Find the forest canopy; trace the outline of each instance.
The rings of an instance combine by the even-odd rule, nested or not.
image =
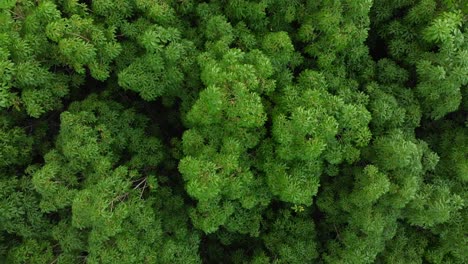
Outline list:
[[[298,263],[468,263],[468,1],[457,0],[5,0],[0,0],[0,263],[16,264],[133,263]]]

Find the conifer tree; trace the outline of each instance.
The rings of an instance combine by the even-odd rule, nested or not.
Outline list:
[[[0,5],[0,263],[277,263],[468,263],[467,244],[468,114],[468,5],[462,0],[330,0],[326,1],[284,0],[1,0]]]

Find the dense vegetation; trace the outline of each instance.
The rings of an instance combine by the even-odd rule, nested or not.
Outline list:
[[[468,263],[468,117],[468,1],[458,0],[37,0],[0,0],[0,263],[343,263]]]

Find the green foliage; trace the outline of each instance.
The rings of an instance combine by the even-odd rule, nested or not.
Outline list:
[[[218,226],[225,224],[234,227],[229,221],[238,221],[236,212],[243,208],[254,213],[260,213],[256,206],[266,206],[269,201],[268,192],[265,188],[264,179],[254,177],[252,161],[247,158],[248,151],[258,145],[262,135],[261,131],[266,120],[266,115],[260,95],[265,92],[274,89],[274,82],[268,79],[272,73],[269,60],[258,50],[248,53],[244,53],[236,49],[230,49],[219,59],[208,53],[200,55],[201,78],[207,88],[201,91],[200,95],[187,115],[187,122],[191,128],[184,133],[182,143],[185,156],[180,162],[179,169],[187,183],[186,187],[188,194],[198,200],[197,210],[192,212],[193,224],[210,233],[217,230]],[[256,233],[261,217],[254,217],[257,224],[249,225],[253,229],[248,232]],[[227,201],[221,201],[224,196]]]
[[[467,48],[466,43],[466,18],[460,9],[464,8],[462,3],[457,7],[454,3],[444,6],[440,10],[436,9],[436,1],[426,0],[418,3],[414,6],[401,18],[392,19],[388,18],[376,21],[378,28],[381,23],[388,23],[389,27],[381,27],[380,34],[387,43],[390,57],[397,61],[411,66],[412,70],[417,74],[416,94],[419,98],[425,115],[434,119],[439,119],[451,112],[456,111],[461,102],[461,91],[468,81],[466,77],[468,72],[466,56]],[[384,12],[393,12],[398,6],[394,7],[386,6],[389,10]]]
[[[181,94],[185,75],[190,75],[189,71],[195,65],[192,58],[195,51],[192,42],[181,39],[181,34],[177,28],[164,28],[160,26],[150,26],[140,35],[135,40],[144,48],[145,52],[141,57],[134,59],[132,63],[118,73],[119,85],[126,89],[132,90],[138,92],[142,98],[149,101],[154,100],[161,96],[176,96]],[[130,31],[134,25],[126,25],[126,31]]]
[[[275,252],[277,258],[273,261],[276,263],[307,263],[312,262],[317,258],[318,254],[316,247],[316,233],[314,224],[305,212],[300,215],[294,215],[289,211],[285,210],[279,212],[277,216],[273,217],[268,230],[263,237],[266,248],[271,252]]]
[[[39,117],[45,113],[60,107],[60,99],[67,95],[70,89],[82,84],[74,75],[85,76],[85,66],[89,69],[91,76],[98,80],[106,80],[110,75],[110,64],[119,54],[121,49],[115,38],[115,27],[106,27],[95,22],[88,13],[78,8],[72,8],[74,0],[69,3],[70,10],[67,17],[63,17],[58,5],[52,1],[41,1],[40,3],[30,0],[18,2],[11,10],[2,10],[1,15],[0,39],[1,47],[0,52],[1,92],[0,107],[5,108],[14,107],[19,110],[21,106],[25,107],[29,115],[33,117]]]
[[[276,0],[93,0],[0,0],[0,263],[391,263],[468,263],[467,242],[468,120],[468,57],[467,4],[460,0],[353,0],[331,1]]]
[[[26,240],[23,244],[12,249],[10,253],[11,254],[7,260],[10,263],[33,263],[35,264],[53,262],[53,257],[52,248],[50,244],[44,241],[42,242],[35,240]]]

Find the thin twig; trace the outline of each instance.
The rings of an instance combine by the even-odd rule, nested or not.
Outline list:
[[[147,181],[145,179],[145,183],[141,191],[140,196],[140,198],[141,200],[145,189],[147,185]]]
[[[89,42],[91,42],[91,40],[79,34],[78,34],[71,32],[67,34],[69,34],[75,36],[76,36],[85,40]]]
[[[113,199],[109,204],[109,205],[111,209],[112,212],[114,208],[114,202],[118,202],[116,201],[122,202],[123,199],[127,197],[129,193],[125,193],[125,194],[120,195]]]
[[[144,178],[133,188],[136,189],[143,183],[146,183],[147,177]]]
[[[335,224],[333,224],[335,230],[337,235],[337,238],[341,241],[342,241],[340,235],[339,231],[337,229]]]

